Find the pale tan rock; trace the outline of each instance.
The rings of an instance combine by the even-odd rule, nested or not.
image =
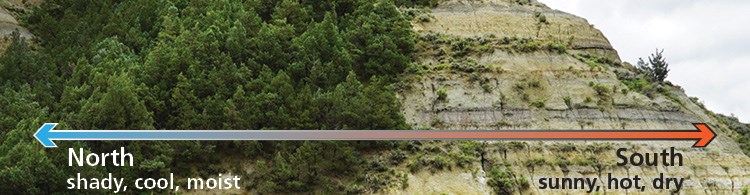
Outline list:
[[[707,122],[719,135],[706,149],[691,148],[693,141],[642,141],[616,142],[568,141],[524,142],[530,146],[542,145],[540,150],[524,149],[507,153],[489,152],[487,158],[497,162],[508,161],[515,173],[529,179],[531,186],[520,194],[582,194],[586,191],[539,190],[535,180],[545,177],[598,177],[601,183],[610,172],[616,177],[641,176],[648,185],[645,192],[633,190],[607,190],[607,193],[665,194],[668,190],[654,190],[649,182],[661,173],[669,177],[685,177],[682,194],[737,194],[750,183],[750,161],[732,138],[734,132],[721,130],[724,126],[720,124],[704,110],[688,99],[687,95],[677,87],[666,87],[670,96],[658,93],[651,97],[632,91],[621,92],[628,87],[618,80],[616,72],[632,72],[632,67],[625,65],[593,69],[571,55],[586,52],[621,62],[616,52],[599,30],[582,18],[549,8],[535,1],[528,5],[519,5],[510,0],[460,1],[450,0],[432,9],[433,20],[415,24],[414,31],[424,34],[437,32],[451,36],[470,37],[493,34],[497,37],[528,37],[547,40],[572,41],[568,54],[543,51],[522,53],[498,49],[488,52],[470,55],[478,64],[503,71],[477,74],[483,78],[488,78],[491,91],[487,92],[476,82],[471,82],[471,74],[440,71],[425,73],[420,79],[404,80],[413,88],[399,92],[407,122],[416,128],[429,129],[693,129],[692,122]],[[459,170],[432,174],[418,173],[410,175],[410,181],[418,182],[403,191],[397,190],[390,192],[398,194],[428,193],[469,194],[485,194],[493,192],[487,185],[463,179]],[[621,147],[646,152],[657,152],[674,147],[684,155],[684,166],[632,167],[616,167],[615,149]],[[588,156],[594,155],[606,167],[600,172],[590,165],[570,165],[562,167],[554,163],[564,157],[570,159],[583,159]],[[613,148],[593,155],[581,149],[595,143],[608,144]],[[522,163],[531,158],[544,158],[548,165],[535,167],[533,172]],[[539,81],[541,87],[518,91],[513,85],[532,80]],[[429,55],[418,55],[417,64],[438,64],[439,60]],[[580,150],[572,152],[555,152],[561,143],[572,143]],[[599,95],[588,83],[595,83],[613,90],[605,96]],[[536,12],[543,14],[549,23],[537,28]],[[436,101],[438,90],[446,91],[446,101]],[[540,107],[531,106],[530,102],[543,99],[544,105]],[[496,151],[499,146],[490,144],[485,151]],[[478,162],[468,170],[482,171]],[[521,93],[527,93],[527,101]]]

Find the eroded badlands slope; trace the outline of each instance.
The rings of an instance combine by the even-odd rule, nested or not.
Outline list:
[[[410,175],[408,193],[490,193],[485,172],[492,166],[508,165],[517,178],[522,176],[531,183],[529,187],[520,187],[512,193],[564,193],[565,191],[537,191],[536,180],[542,177],[599,177],[601,181],[610,172],[619,177],[639,175],[648,181],[662,172],[670,176],[686,177],[683,193],[692,194],[715,193],[739,193],[742,188],[750,183],[750,158],[743,154],[732,138],[733,134],[698,103],[687,96],[679,87],[668,84],[654,84],[641,79],[633,66],[622,62],[604,35],[582,18],[549,8],[537,2],[494,1],[447,1],[430,10],[415,10],[414,30],[419,33],[417,66],[404,79],[399,87],[405,116],[410,124],[419,129],[691,129],[693,122],[708,122],[720,136],[706,149],[689,148],[694,143],[685,141],[604,142],[485,142],[482,151],[485,155],[466,168],[430,173],[418,172]],[[685,167],[615,167],[615,149],[621,147],[646,152],[657,152],[674,146],[686,156]],[[453,144],[443,142],[446,153],[450,153]],[[648,191],[648,193],[664,193],[667,191]]]

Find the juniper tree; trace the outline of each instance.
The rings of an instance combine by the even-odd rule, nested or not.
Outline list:
[[[660,50],[656,49],[655,53],[651,54],[651,56],[647,58],[649,60],[648,64],[640,57],[638,63],[638,68],[647,74],[648,78],[653,81],[662,82],[666,79],[669,71],[668,64],[662,54],[664,49]]]

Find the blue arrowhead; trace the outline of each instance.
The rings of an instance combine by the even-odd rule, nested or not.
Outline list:
[[[40,127],[36,133],[35,132],[34,136],[40,143],[46,147],[57,147],[55,143],[50,139],[52,134],[51,130],[56,126],[59,124],[57,123],[45,123],[44,125]]]

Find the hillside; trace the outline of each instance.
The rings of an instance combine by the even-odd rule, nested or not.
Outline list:
[[[748,184],[749,159],[733,140],[734,133],[730,131],[698,103],[691,100],[678,85],[653,85],[638,78],[636,68],[620,59],[603,34],[582,18],[549,8],[539,2],[521,3],[514,1],[447,1],[423,13],[423,20],[415,19],[414,30],[419,33],[417,65],[410,75],[403,78],[404,85],[400,92],[406,118],[411,125],[423,129],[690,129],[693,122],[706,122],[720,129],[719,136],[711,146],[705,149],[692,149],[689,142],[523,142],[518,150],[508,150],[507,157],[491,151],[505,150],[507,142],[485,142],[489,162],[508,163],[515,174],[532,179],[553,176],[597,176],[609,172],[622,176],[637,174],[648,177],[657,177],[658,171],[670,175],[687,177],[687,194],[716,193],[737,193]],[[674,146],[688,155],[689,166],[666,169],[662,167],[631,167],[627,169],[613,167],[615,159],[613,148],[621,147],[657,151]],[[408,192],[437,192],[445,190],[457,193],[483,193],[489,191],[487,187],[465,188],[466,183],[481,183],[484,177],[477,162],[464,173],[473,173],[472,177],[457,181],[446,177],[460,178],[459,172],[433,175],[416,175],[411,181],[425,185],[412,185]],[[541,191],[532,183],[531,187],[521,192],[550,193]],[[590,152],[589,148],[606,145],[606,149]],[[530,167],[526,164],[543,161]]]
[[[713,113],[675,84],[650,82],[637,67],[621,60],[603,33],[580,17],[556,10],[534,0],[439,0],[395,1],[361,0],[322,3],[310,1],[151,1],[30,1],[0,0],[0,53],[0,184],[0,194],[89,193],[113,193],[105,190],[69,191],[63,181],[78,172],[92,177],[113,173],[124,178],[161,177],[173,171],[178,177],[239,175],[243,178],[242,189],[222,193],[308,194],[586,194],[585,190],[539,190],[538,178],[597,177],[600,183],[609,174],[622,178],[639,175],[646,181],[663,175],[685,178],[681,194],[741,194],[750,184],[750,125],[738,123],[734,118]],[[449,129],[454,130],[589,129],[691,129],[694,122],[708,123],[719,135],[707,148],[690,148],[694,141],[218,141],[119,141],[59,141],[60,148],[79,147],[91,152],[106,152],[123,147],[138,152],[135,167],[69,167],[64,149],[45,149],[31,136],[40,124],[55,121],[60,123],[60,129]],[[673,148],[685,155],[685,166],[616,167],[615,149],[624,147],[631,151],[656,152]],[[220,192],[208,190],[179,191],[183,194],[215,194]],[[131,193],[174,193],[166,190],[140,190]],[[646,188],[645,194],[669,193]],[[614,190],[603,193],[633,193],[638,191]]]

